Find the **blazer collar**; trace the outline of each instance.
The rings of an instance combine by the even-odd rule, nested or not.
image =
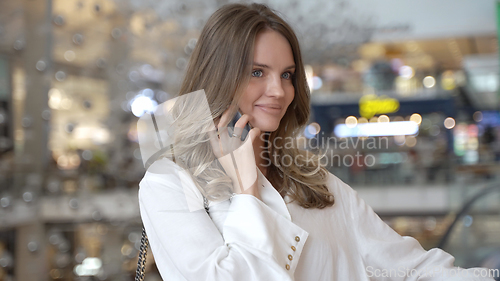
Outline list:
[[[291,221],[291,216],[288,209],[287,205],[289,201],[288,195],[285,196],[285,198],[282,198],[278,191],[274,188],[268,180],[262,173],[259,168],[257,169],[258,173],[259,189],[261,198],[264,203],[272,209],[284,217]]]

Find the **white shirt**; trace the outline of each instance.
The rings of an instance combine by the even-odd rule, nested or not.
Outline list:
[[[236,194],[231,199],[218,203],[210,203],[209,216],[203,207],[203,198],[186,171],[168,159],[161,159],[151,166],[140,183],[139,200],[141,215],[155,261],[163,280],[191,280],[195,281],[208,280],[226,281],[288,280],[302,281],[329,280],[354,281],[373,280],[494,280],[480,277],[486,269],[473,268],[466,270],[453,267],[454,257],[439,249],[424,250],[414,238],[400,236],[381,220],[365,202],[357,196],[357,192],[330,173],[327,187],[335,197],[335,205],[322,209],[306,209],[289,200],[287,196],[283,199],[266,178],[259,172],[259,184],[262,201],[249,194]]]

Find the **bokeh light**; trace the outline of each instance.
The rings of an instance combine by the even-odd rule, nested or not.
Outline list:
[[[347,127],[351,128],[355,127],[358,123],[358,121],[356,117],[354,116],[350,116],[346,118],[345,123]]]
[[[421,124],[422,120],[422,118],[420,114],[416,113],[415,113],[410,116],[409,120],[414,122],[418,124],[419,125]]]
[[[386,122],[390,122],[390,118],[386,115],[380,115],[378,118],[377,122],[383,123]]]
[[[451,117],[447,117],[444,121],[444,127],[447,129],[451,129],[455,127],[455,119]]]
[[[483,115],[481,111],[476,111],[475,113],[474,111],[473,118],[475,122],[481,122],[483,119]]]
[[[409,79],[413,77],[415,73],[413,68],[409,66],[405,65],[399,68],[399,75],[404,78],[407,79]]]
[[[435,86],[436,82],[435,78],[432,76],[426,76],[423,80],[423,84],[425,88],[433,88]]]

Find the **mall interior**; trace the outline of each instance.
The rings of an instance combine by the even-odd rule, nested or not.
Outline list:
[[[134,280],[142,229],[137,193],[145,169],[138,140],[137,122],[142,115],[175,96],[180,87],[185,68],[205,22],[217,8],[232,1],[224,0],[1,0],[0,5],[0,281],[51,280]],[[311,94],[311,118],[298,139],[306,149],[326,154],[326,168],[357,191],[382,219],[398,233],[416,238],[425,249],[439,247],[456,257],[455,266],[500,269],[500,112],[498,40],[500,5],[496,0],[399,1],[395,0],[265,0],[266,4],[279,11],[295,30],[299,38]],[[161,280],[152,255],[148,253],[146,281]]]

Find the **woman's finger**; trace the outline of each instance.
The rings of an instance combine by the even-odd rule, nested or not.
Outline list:
[[[229,135],[228,134],[228,128],[226,127],[219,127],[218,130],[219,137],[220,141],[220,143],[223,149],[223,153],[226,154],[229,152],[230,152],[230,147],[229,147],[231,139]]]
[[[225,110],[223,114],[221,116],[217,127],[227,127],[227,126],[231,120],[231,116],[229,116],[229,114],[232,110],[232,107],[229,107],[229,108]]]
[[[221,115],[219,123],[217,127],[218,127],[219,135],[222,145],[224,149],[224,153],[226,153],[230,152],[230,150],[229,145],[231,140],[228,132],[228,128],[227,126],[231,120],[230,116],[231,107],[229,107],[229,108],[225,110],[223,114]]]
[[[237,135],[241,136],[245,136],[246,137],[242,139],[243,141],[247,138],[249,130],[251,130],[252,127],[250,123],[248,122],[253,119],[252,118],[251,116],[247,114],[243,114],[240,119],[236,122],[235,127],[235,131],[237,131]],[[248,127],[246,126],[248,123]]]
[[[259,138],[261,134],[261,130],[259,128],[255,127],[249,131],[249,137],[245,140],[247,141],[251,141],[253,143],[255,142],[257,138]]]
[[[249,133],[243,130],[245,126],[251,119],[251,115],[244,114],[236,123],[234,128],[227,127],[227,126],[233,118],[230,116],[231,107],[224,111],[224,113],[220,117],[217,124],[218,138],[211,137],[211,144],[214,149],[219,148],[220,156],[223,156],[234,151],[234,150],[239,148],[243,143],[241,139],[242,134]]]
[[[216,133],[216,131],[208,131],[210,143],[214,152],[215,156],[218,158],[222,156],[220,141]]]
[[[239,137],[241,138],[241,136],[243,132],[243,128],[242,128],[235,126],[233,132],[233,133],[238,137],[232,136],[236,138]]]
[[[251,116],[247,114],[243,114],[240,119],[236,122],[235,127],[244,128],[247,123],[250,125],[249,122],[251,120]]]

